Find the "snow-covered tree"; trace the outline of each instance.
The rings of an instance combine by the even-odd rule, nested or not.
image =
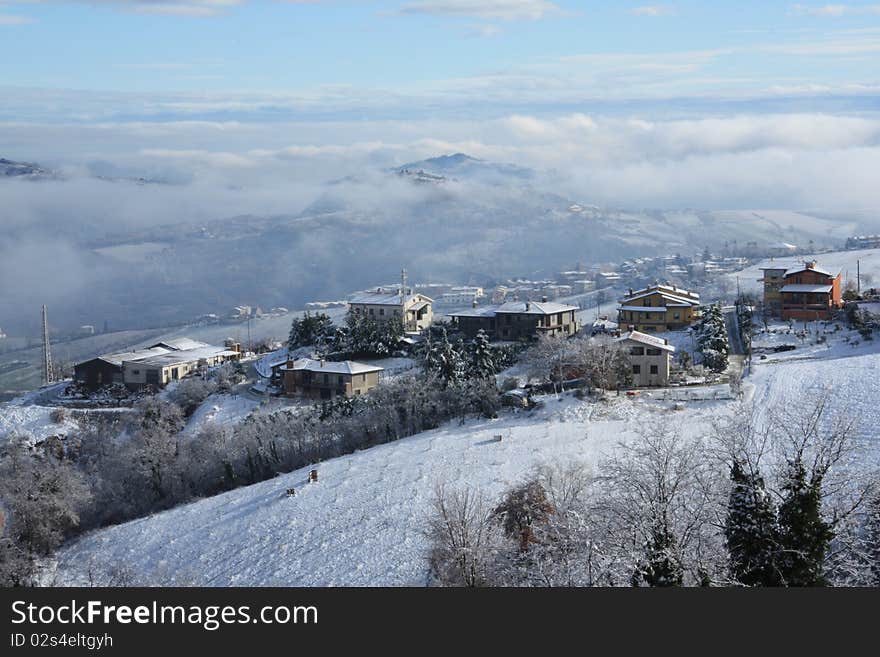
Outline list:
[[[698,350],[702,355],[703,364],[716,372],[722,372],[728,367],[728,358],[730,350],[724,318],[720,304],[714,304],[704,309],[702,318],[695,326]]]
[[[746,472],[744,464],[734,460],[730,475],[731,483],[724,532],[729,558],[731,574],[734,580],[748,586],[778,586],[782,583],[778,566],[779,550],[779,535],[775,507],[759,472]]]
[[[470,376],[478,378],[486,378],[494,376],[498,372],[492,347],[485,332],[481,329],[470,344]]]
[[[318,345],[334,333],[333,323],[330,317],[323,313],[317,313],[313,316],[308,310],[304,315],[293,319],[288,340],[288,348],[291,352],[298,347]]]

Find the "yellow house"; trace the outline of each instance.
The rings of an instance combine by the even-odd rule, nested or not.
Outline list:
[[[660,332],[685,328],[701,317],[699,295],[684,289],[666,285],[655,285],[639,290],[630,290],[628,295],[621,300],[618,309],[618,322],[621,329],[645,332]]]

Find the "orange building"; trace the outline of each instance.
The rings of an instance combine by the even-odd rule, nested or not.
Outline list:
[[[781,289],[781,315],[783,319],[816,320],[826,320],[831,318],[832,312],[842,306],[841,287],[841,273],[834,274],[818,267],[816,261],[809,261],[801,267],[786,270]]]

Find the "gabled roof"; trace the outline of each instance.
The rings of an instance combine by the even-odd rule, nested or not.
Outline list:
[[[400,293],[391,293],[378,292],[374,293],[361,293],[354,295],[350,301],[350,304],[377,305],[402,306],[402,299]],[[408,294],[406,301],[407,307],[412,303],[423,302],[432,303],[433,299],[421,294]]]
[[[158,347],[167,349],[171,351],[178,351],[203,348],[204,347],[211,346],[206,343],[183,337],[184,338],[179,338],[167,340],[151,345],[151,349]]]
[[[574,306],[551,302],[519,302],[515,301],[505,303],[496,308],[496,313],[530,314],[541,315],[547,315],[571,311],[577,311],[580,309]]]
[[[579,307],[552,302],[514,302],[505,303],[499,306],[486,306],[449,314],[450,317],[493,317],[498,314],[523,314],[543,316],[572,311],[578,311]]]
[[[350,361],[343,361],[339,362],[329,361],[323,361],[307,358],[303,358],[293,361],[292,366],[285,366],[280,369],[283,371],[306,371],[330,373],[352,375],[380,371],[384,371],[383,367]]]
[[[615,340],[616,342],[633,341],[654,348],[659,348],[671,352],[675,352],[675,347],[667,343],[666,340],[637,331],[630,331]]]
[[[677,287],[663,285],[660,285],[636,291],[620,300],[621,304],[625,304],[636,300],[655,295],[659,295],[665,300],[673,302],[666,305],[695,306],[700,305],[700,298],[698,294]]]
[[[836,277],[838,273],[832,273],[817,266],[811,267],[807,267],[803,265],[796,268],[786,270],[784,276],[786,277],[800,273],[809,272],[813,272],[831,277]]]

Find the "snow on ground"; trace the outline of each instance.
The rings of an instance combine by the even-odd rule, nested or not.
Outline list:
[[[804,261],[816,259],[819,267],[833,273],[841,271],[843,286],[848,281],[856,282],[857,260],[860,264],[863,289],[880,285],[880,249],[864,249],[833,252],[810,255],[788,256],[764,260],[743,270],[728,275],[732,284],[736,284],[737,278],[742,289],[748,292],[762,292],[762,285],[758,282],[763,276],[762,267],[791,268],[802,265]]]
[[[493,497],[524,478],[536,465],[557,460],[580,460],[593,465],[620,440],[635,437],[646,421],[654,425],[662,416],[681,420],[683,412],[672,413],[667,405],[615,396],[603,403],[587,404],[568,396],[559,402],[549,395],[544,408],[532,414],[511,414],[496,420],[477,420],[452,424],[402,440],[318,464],[319,483],[306,484],[308,467],[278,478],[85,536],[58,553],[58,582],[72,584],[84,582],[90,562],[105,567],[122,564],[142,574],[175,573],[185,583],[219,586],[224,585],[424,585],[427,576],[425,522],[430,510],[435,484],[443,482],[456,486],[477,485]],[[712,402],[687,409],[689,430],[700,431],[723,406]],[[286,496],[286,488],[296,488],[295,497]]]
[[[0,403],[0,440],[4,440],[9,435],[14,433],[29,437],[32,444],[50,436],[59,435],[65,435],[78,429],[78,425],[70,412],[65,413],[65,419],[60,423],[53,422],[51,418],[53,408],[39,405],[41,401],[58,395],[70,382],[66,381],[50,386],[38,389],[22,395],[8,402]]]
[[[260,406],[259,402],[245,395],[216,393],[211,395],[197,408],[189,419],[182,433],[189,437],[195,436],[203,429],[210,424],[230,426],[238,423]]]
[[[73,585],[86,583],[90,566],[99,571],[124,566],[154,584],[287,586],[374,585],[423,585],[426,581],[428,544],[425,531],[436,483],[478,487],[494,501],[506,488],[521,481],[540,463],[579,460],[594,468],[618,442],[636,439],[646,431],[669,421],[680,432],[703,437],[717,419],[738,410],[736,403],[723,399],[676,404],[651,391],[633,398],[613,395],[605,402],[584,402],[566,394],[560,402],[552,395],[544,396],[544,407],[533,412],[505,413],[498,419],[450,423],[438,429],[318,464],[319,483],[306,484],[308,467],[275,479],[87,535],[58,551],[54,582]],[[763,410],[796,399],[805,392],[833,389],[832,410],[857,414],[860,420],[859,436],[864,442],[866,461],[880,465],[880,339],[851,347],[837,334],[825,345],[778,354],[764,361],[755,358],[744,385],[746,397]],[[802,351],[801,358],[776,359]],[[287,497],[287,488],[296,488],[296,496]]]

